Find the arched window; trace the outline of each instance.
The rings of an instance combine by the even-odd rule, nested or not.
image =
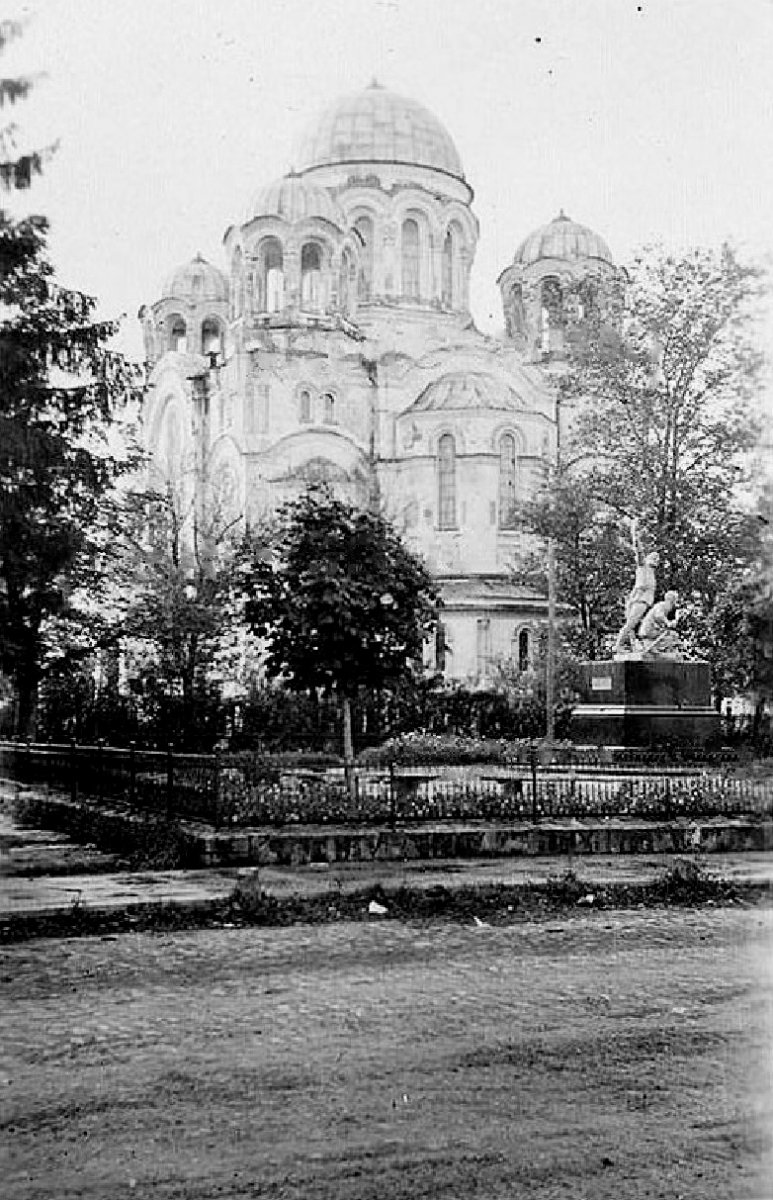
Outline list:
[[[269,313],[280,312],[284,304],[284,284],[283,251],[281,243],[275,238],[268,238],[261,245],[259,255],[258,288],[257,303],[260,311]]]
[[[301,300],[302,308],[308,311],[318,311],[321,307],[321,251],[319,245],[312,242],[303,245],[301,253]]]
[[[420,299],[420,234],[418,222],[413,218],[408,218],[403,222],[402,229],[402,294],[405,298],[416,300]]]
[[[517,462],[515,437],[511,434],[504,434],[500,442],[499,485],[499,524],[501,529],[512,529],[517,527]]]
[[[598,279],[585,277],[580,283],[575,293],[571,298],[573,311],[572,315],[578,323],[587,323],[587,330],[586,337],[600,318],[600,296]],[[573,330],[574,337],[584,335],[578,330]]]
[[[359,216],[353,225],[361,240],[361,245],[359,253],[360,265],[358,277],[358,298],[366,301],[371,298],[373,282],[373,243],[374,237],[373,222],[369,216]]]
[[[457,527],[456,512],[456,461],[455,442],[453,436],[445,433],[440,439],[438,446],[437,468],[438,472],[438,528],[443,529],[453,529]]]
[[[324,423],[331,424],[335,422],[335,396],[331,393],[325,393],[322,397],[322,414]]]
[[[435,670],[442,675],[446,670],[447,652],[448,649],[445,625],[439,620],[436,627],[435,640]]]
[[[217,354],[222,356],[223,346],[222,330],[219,322],[214,318],[208,318],[202,323],[201,337],[202,353],[205,355]]]
[[[491,664],[491,623],[490,618],[479,618],[476,623],[476,645],[477,673],[479,677],[487,675]]]
[[[457,222],[452,222],[448,229],[443,243],[441,269],[441,300],[445,306],[457,309],[461,307],[463,296],[463,267],[461,257],[463,242],[462,232]]]
[[[177,406],[171,402],[167,407],[164,416],[163,430],[161,440],[162,463],[167,481],[175,481],[179,479],[182,462],[182,424]]]
[[[454,237],[452,232],[449,228],[444,240],[442,255],[442,286],[441,295],[442,303],[448,307],[452,307],[454,300]]]
[[[557,279],[550,277],[543,281],[541,291],[541,348],[544,354],[561,347],[562,301],[561,287]]]
[[[168,344],[170,350],[184,353],[187,348],[187,337],[186,324],[183,318],[177,314],[169,318],[169,327]]]
[[[243,258],[241,250],[237,248],[233,256],[232,263],[232,277],[231,281],[232,297],[232,309],[234,318],[238,318],[242,315],[244,306],[244,279]]]
[[[302,423],[310,423],[312,418],[311,403],[311,394],[306,388],[299,393],[299,421]]]
[[[348,251],[344,251],[341,261],[339,281],[339,310],[348,316],[351,312],[353,293],[353,265],[351,256]]]
[[[529,632],[525,629],[520,631],[517,642],[518,660],[518,667],[519,671],[524,672],[529,669],[530,659],[530,645]]]
[[[525,310],[523,298],[523,289],[521,284],[513,284],[509,289],[506,307],[506,324],[508,336],[515,337],[525,332]]]

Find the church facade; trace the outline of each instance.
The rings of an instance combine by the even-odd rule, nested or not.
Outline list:
[[[612,279],[616,272],[609,249],[597,234],[562,215],[525,238],[500,276],[505,332],[499,340],[478,332],[469,313],[469,288],[479,230],[470,187],[451,136],[422,105],[374,85],[335,104],[314,123],[296,147],[293,173],[260,189],[224,238],[225,270],[196,257],[170,274],[159,299],[140,310],[149,378],[142,425],[156,485],[176,487],[183,503],[236,520],[259,521],[312,481],[323,481],[358,504],[378,503],[435,575],[443,598],[442,631],[428,663],[454,679],[484,683],[500,661],[529,667],[548,600],[514,583],[510,571],[525,549],[517,505],[542,484],[555,454],[557,413],[553,372],[561,354],[560,300],[568,282],[584,275]]]

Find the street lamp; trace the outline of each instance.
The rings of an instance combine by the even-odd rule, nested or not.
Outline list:
[[[556,623],[556,589],[555,540],[552,534],[548,538],[547,554],[548,594],[548,617],[546,667],[546,740],[551,746],[555,739],[555,718],[554,711],[555,689]],[[560,404],[561,400],[560,389],[555,390],[554,420],[556,432],[555,454],[553,464],[549,469],[549,479],[551,486],[551,504],[553,499],[552,490],[557,478],[560,461]]]

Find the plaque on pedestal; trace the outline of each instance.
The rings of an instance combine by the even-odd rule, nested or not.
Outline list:
[[[620,660],[594,661],[584,664],[579,703],[574,709],[571,725],[571,737],[575,742],[610,745],[647,746],[669,743],[702,746],[719,737],[720,717],[711,704],[711,676],[709,663],[632,657]]]

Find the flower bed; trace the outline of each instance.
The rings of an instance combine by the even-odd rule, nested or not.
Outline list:
[[[234,770],[222,779],[220,805],[221,824],[238,826],[337,825],[445,821],[511,821],[571,818],[639,818],[657,821],[773,812],[773,793],[725,777],[704,775],[679,778],[667,776],[609,777],[538,776],[536,806],[530,771],[502,771],[494,776],[483,776],[479,765],[459,768],[430,768],[420,773],[411,768],[393,773],[372,771],[359,773],[354,797],[347,792],[342,771],[287,773],[272,781],[249,778]]]

